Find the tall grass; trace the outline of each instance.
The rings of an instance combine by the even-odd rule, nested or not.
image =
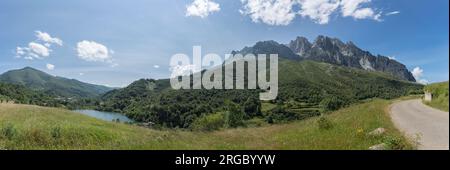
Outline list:
[[[448,81],[446,82],[436,83],[428,85],[424,87],[424,90],[429,92],[432,93],[433,96],[432,101],[428,102],[426,102],[424,103],[432,107],[445,111],[449,112],[449,83]]]
[[[349,149],[364,150],[373,145],[381,143],[393,144],[392,149],[412,149],[403,136],[394,128],[386,111],[390,101],[384,100],[374,100],[361,104],[354,105],[326,115],[326,120],[320,121],[320,117],[285,124],[273,125],[265,125],[261,127],[228,129],[209,132],[176,130],[154,130],[126,124],[102,121],[66,110],[25,105],[5,104],[0,104],[0,127],[3,131],[0,135],[0,149],[134,149],[227,149],[315,149]],[[379,127],[387,128],[387,133],[380,137],[371,137],[365,134]]]

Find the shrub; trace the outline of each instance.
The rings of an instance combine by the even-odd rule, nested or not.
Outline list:
[[[333,111],[338,109],[344,106],[345,106],[346,102],[345,101],[334,96],[333,97],[329,97],[324,99],[320,102],[320,106],[322,107],[324,111]]]
[[[299,115],[297,113],[286,110],[283,106],[278,105],[273,109],[272,109],[266,117],[266,121],[269,123],[282,123],[294,120],[298,120],[299,119]]]
[[[390,149],[395,150],[399,150],[408,149],[408,146],[407,141],[399,137],[389,135],[389,136],[384,137],[383,141],[386,143],[389,148]]]
[[[209,131],[218,130],[223,127],[224,127],[225,123],[225,119],[223,114],[221,113],[215,113],[217,114],[212,114],[203,116],[197,119],[192,123],[191,128],[192,130]]]
[[[61,129],[58,125],[57,127],[53,127],[51,131],[51,136],[55,139],[59,139],[61,136]]]
[[[319,129],[324,130],[328,130],[333,128],[333,124],[329,119],[324,116],[321,116],[317,122]]]
[[[245,114],[239,105],[231,102],[228,102],[228,110],[226,113],[226,123],[228,127],[236,127],[244,125],[243,121],[245,116]]]
[[[10,140],[17,134],[17,132],[15,128],[12,124],[7,124],[6,126],[2,128],[1,133],[3,136]]]

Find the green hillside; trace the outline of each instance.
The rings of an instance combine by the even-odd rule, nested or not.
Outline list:
[[[162,80],[139,80],[125,88],[112,91],[102,97],[102,105],[96,109],[122,113],[140,122],[152,122],[163,127],[170,127],[189,128],[194,121],[204,118],[208,115],[225,112],[230,112],[230,108],[237,108],[239,116],[246,120],[257,118],[270,123],[284,122],[293,120],[297,120],[319,115],[325,112],[338,109],[359,101],[374,98],[390,99],[410,94],[421,93],[423,85],[397,80],[381,72],[373,72],[312,61],[303,61],[280,59],[279,68],[279,92],[278,99],[268,102],[274,106],[272,110],[261,111],[262,104],[259,100],[260,90],[171,90],[168,79]]]
[[[13,102],[11,103],[16,103],[29,104],[45,106],[59,106],[59,102],[55,100],[50,96],[42,92],[36,91],[31,90],[21,85],[9,84],[0,82],[0,102],[8,103]]]
[[[357,149],[366,149],[382,142],[387,143],[391,149],[408,149],[412,148],[393,126],[385,109],[392,102],[378,99],[361,104],[353,105],[349,107],[332,113],[323,118],[313,118],[302,121],[296,121],[287,124],[269,125],[253,128],[242,128],[226,129],[210,132],[196,132],[181,130],[154,130],[120,123],[106,122],[66,110],[26,105],[0,104],[0,149],[90,149],[221,149],[225,150],[234,149]],[[366,134],[379,127],[387,128],[387,133],[379,137],[371,137]]]
[[[0,82],[16,84],[25,86],[30,89],[44,92],[49,95],[67,98],[76,97],[94,97],[103,94],[112,89],[108,87],[84,83],[74,79],[69,79],[50,75],[46,73],[30,67],[27,67],[22,69],[9,71],[0,75]]]
[[[433,97],[431,102],[424,102],[428,105],[448,112],[449,110],[449,82],[447,81],[448,82],[435,83],[428,85],[424,87],[424,91],[432,93],[432,95]]]

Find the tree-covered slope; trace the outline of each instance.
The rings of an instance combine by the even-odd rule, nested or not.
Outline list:
[[[58,106],[59,102],[55,100],[50,96],[42,92],[34,91],[27,88],[21,85],[19,85],[4,83],[0,82],[0,102],[5,103],[11,102],[16,103],[29,104],[45,106]]]

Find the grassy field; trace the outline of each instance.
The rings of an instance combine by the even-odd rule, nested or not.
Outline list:
[[[52,108],[47,108],[35,106],[10,104],[0,104],[0,149],[164,149],[277,149],[305,149],[309,150],[328,149],[352,149],[361,150],[368,149],[370,146],[384,142],[389,144],[395,149],[409,149],[413,148],[407,141],[394,127],[386,111],[391,101],[377,99],[342,109],[325,116],[319,124],[319,117],[291,123],[250,128],[227,129],[210,132],[195,132],[180,130],[153,130],[131,125],[102,121],[69,111]],[[387,133],[381,137],[371,137],[365,134],[379,127],[387,128]],[[326,128],[320,128],[323,124],[327,125]]]
[[[426,104],[432,107],[445,111],[449,112],[449,83],[448,81],[446,82],[436,83],[428,85],[424,87],[424,90],[432,93],[433,97],[432,101],[430,102],[423,102]]]

